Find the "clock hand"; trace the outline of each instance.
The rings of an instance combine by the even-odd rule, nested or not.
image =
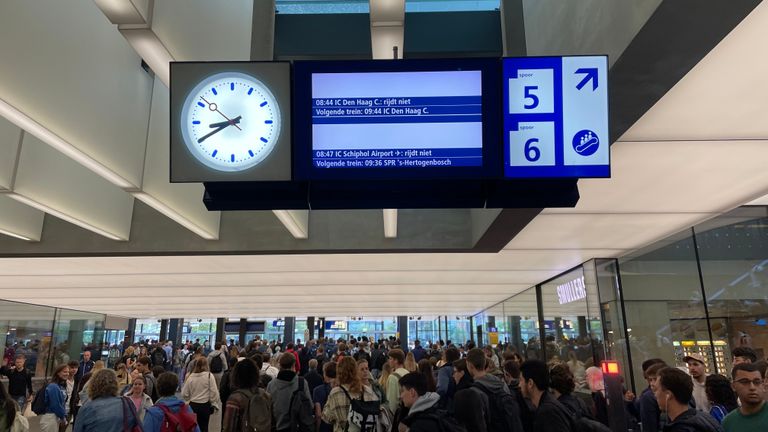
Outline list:
[[[207,101],[204,97],[201,96],[201,98],[207,105],[208,103],[208,107],[211,111],[215,111],[217,112],[238,129],[240,130],[242,129],[231,121],[233,120],[230,119],[220,111],[219,111],[217,106],[216,103],[212,103]]]
[[[223,126],[234,125],[240,122],[241,118],[241,116],[239,116],[234,119],[222,122],[210,124],[209,127],[212,128],[217,128]]]
[[[230,120],[226,122],[222,122],[217,124],[212,124],[211,127],[218,125],[217,129],[198,139],[198,143],[201,143],[208,138],[213,135],[221,131],[231,125],[238,127],[236,123],[239,123],[241,116],[238,116],[236,119]]]

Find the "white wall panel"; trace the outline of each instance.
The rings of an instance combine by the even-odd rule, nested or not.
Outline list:
[[[20,138],[21,138],[21,129],[0,116],[0,190],[9,190],[12,184]]]
[[[523,0],[527,53],[532,56],[555,55],[608,54],[611,65],[617,60],[661,2],[661,0],[637,0],[627,1],[605,0],[582,0],[574,1],[552,0]]]
[[[31,241],[38,241],[41,239],[44,217],[44,213],[40,211],[20,203],[0,193],[0,231],[21,236]]]
[[[154,2],[152,29],[177,61],[207,61],[250,60],[253,0],[236,0],[218,1],[196,0],[162,0]]]
[[[142,188],[143,192],[150,195],[214,237],[218,237],[220,218],[220,212],[213,212],[206,209],[202,201],[204,190],[203,185],[198,183],[180,184],[173,184],[169,182],[170,149],[169,90],[159,80],[155,80],[149,129],[144,177]]]
[[[147,111],[150,101],[151,79],[140,67],[140,58],[91,0],[3,1],[0,17],[0,57],[6,59],[0,68],[0,98],[135,185],[140,185],[147,131]]]
[[[24,134],[14,192],[22,196],[126,240],[129,238],[133,207],[133,197],[45,144],[29,134]]]

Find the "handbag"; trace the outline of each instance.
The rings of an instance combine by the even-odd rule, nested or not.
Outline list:
[[[120,397],[122,405],[123,411],[123,432],[144,432],[139,417],[132,400],[128,398],[124,397]],[[129,419],[128,415],[129,411],[135,420],[135,425],[133,428],[129,427]]]

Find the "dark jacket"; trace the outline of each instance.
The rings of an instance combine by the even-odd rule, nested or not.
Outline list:
[[[437,405],[440,398],[436,393],[429,392],[418,398],[410,409],[407,416],[401,422],[408,427],[409,432],[441,432],[440,425],[435,419],[435,416],[438,415]]]
[[[578,418],[586,417],[593,418],[587,407],[582,401],[571,394],[566,395],[561,395],[557,400],[571,413],[573,417]]]
[[[12,396],[27,396],[33,394],[31,378],[31,373],[25,368],[20,371],[18,371],[15,366],[12,367],[4,367],[0,368],[0,373],[8,378],[8,393]]]
[[[538,407],[536,411],[533,426],[533,430],[537,432],[570,432],[574,431],[572,418],[567,409],[551,395],[546,391],[540,399]]]
[[[424,348],[419,345],[415,347],[412,351],[414,358],[417,364],[421,359],[422,359],[426,357],[427,353]]]
[[[475,380],[474,387],[478,388],[488,396],[490,417],[487,420],[489,430],[494,430],[494,425],[498,429],[499,420],[494,420],[494,415],[499,415],[496,407],[505,393],[511,395],[515,403],[511,404],[509,413],[506,411],[502,414],[516,420],[511,429],[505,430],[503,432],[522,432],[523,429],[521,421],[520,408],[515,398],[504,381],[494,376],[486,374],[486,375]]]
[[[82,377],[87,374],[91,372],[96,363],[92,360],[86,361],[82,360],[79,365],[75,376],[75,380],[79,382]]]
[[[473,387],[473,379],[467,373],[456,386],[454,396],[453,412],[457,421],[465,427],[468,431],[479,432],[487,432],[487,427],[486,421],[489,417],[489,403],[487,395],[479,389]]]
[[[690,407],[687,411],[680,415],[673,421],[664,426],[663,431],[666,432],[723,432],[721,425],[711,416],[707,413],[698,411]]]
[[[648,387],[642,392],[640,396],[635,402],[635,409],[640,422],[642,425],[643,432],[657,432],[661,430],[660,417],[661,419],[661,412],[654,394],[650,387]]]
[[[323,384],[323,380],[322,376],[318,373],[316,369],[308,369],[304,377],[309,387],[310,394],[312,394],[315,388]]]

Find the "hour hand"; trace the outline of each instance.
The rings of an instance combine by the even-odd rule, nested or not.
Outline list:
[[[239,116],[235,118],[234,119],[221,122],[215,123],[209,125],[210,128],[215,128],[226,127],[226,126],[239,124],[241,119],[241,116]]]

